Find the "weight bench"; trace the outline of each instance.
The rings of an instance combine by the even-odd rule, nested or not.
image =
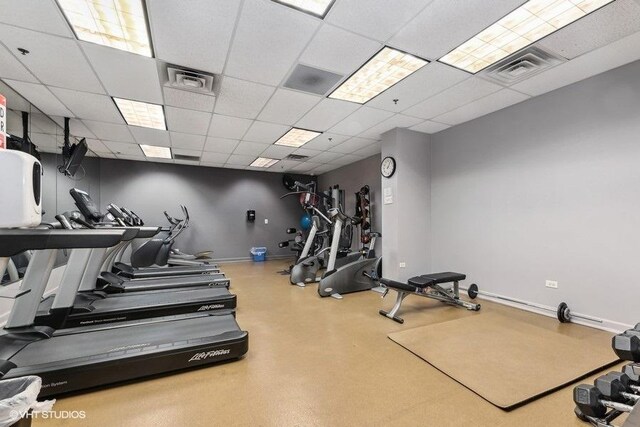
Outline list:
[[[435,299],[450,305],[463,307],[469,310],[477,311],[481,308],[480,304],[470,303],[459,298],[459,281],[466,280],[466,275],[458,273],[448,272],[444,272],[411,277],[406,284],[401,282],[382,278],[378,281],[387,288],[384,293],[383,298],[387,294],[389,289],[393,289],[398,292],[394,307],[388,312],[381,310],[378,312],[382,315],[400,323],[405,321],[396,315],[400,308],[403,301],[407,296],[412,294],[424,297]],[[451,288],[444,288],[439,284],[450,283],[454,283]]]

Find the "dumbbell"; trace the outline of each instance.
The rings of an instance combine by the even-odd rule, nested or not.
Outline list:
[[[608,408],[621,412],[631,412],[634,407],[629,405],[611,401],[604,399],[604,396],[596,386],[586,384],[582,384],[575,387],[573,393],[574,401],[581,414],[588,417],[599,418],[603,418],[607,413]]]
[[[631,401],[634,403],[640,400],[640,397],[632,393],[640,390],[640,387],[631,384],[628,376],[620,372],[609,372],[611,373],[598,377],[595,381],[595,385],[605,398],[614,401]]]
[[[616,335],[612,339],[612,347],[617,356],[624,360],[635,362],[640,362],[640,331],[634,329],[630,329],[621,334]]]
[[[632,383],[636,384],[640,383],[640,365],[632,363],[625,365],[622,370],[622,374],[623,372],[629,379]]]

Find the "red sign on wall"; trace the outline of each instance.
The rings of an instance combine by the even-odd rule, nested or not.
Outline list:
[[[0,94],[0,149],[6,149],[6,98]]]

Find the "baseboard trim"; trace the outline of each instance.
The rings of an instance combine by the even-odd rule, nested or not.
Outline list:
[[[252,257],[241,257],[237,258],[215,258],[214,261],[222,263],[231,263],[242,262],[253,261]],[[294,258],[289,255],[267,255],[265,262],[266,261],[291,259]]]

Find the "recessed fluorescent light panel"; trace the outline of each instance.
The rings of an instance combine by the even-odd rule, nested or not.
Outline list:
[[[387,47],[386,46],[333,92],[328,97],[337,99],[363,104],[423,67],[429,62],[422,59],[406,53]]]
[[[318,136],[321,132],[312,131],[303,129],[295,128],[291,128],[288,132],[275,142],[275,145],[280,145],[292,147],[300,147]]]
[[[152,52],[144,4],[143,0],[57,0],[79,40],[95,43],[145,56],[152,57]]]
[[[503,18],[441,58],[439,61],[474,74],[531,44],[600,8],[614,0],[530,0]]]
[[[145,145],[140,144],[140,147],[145,155],[147,157],[154,158],[158,158],[171,159],[172,157],[171,149],[168,147],[159,146]]]
[[[253,161],[250,165],[252,167],[264,168],[268,168],[272,166],[278,162],[280,160],[268,158],[258,157],[257,159]]]
[[[114,100],[117,106],[128,125],[152,128],[155,129],[166,130],[166,126],[163,108],[161,105],[153,104],[113,97]]]
[[[331,7],[335,0],[273,0],[274,2],[279,3],[304,12],[323,19]]]

